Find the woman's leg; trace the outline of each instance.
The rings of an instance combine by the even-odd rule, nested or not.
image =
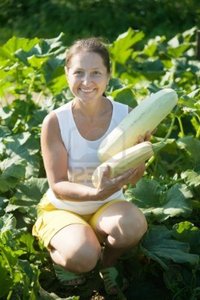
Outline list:
[[[129,202],[125,201],[115,202],[107,207],[102,209],[102,213],[98,216],[94,230],[95,230],[97,235],[102,237],[105,241],[105,248],[102,257],[102,261],[103,267],[108,267],[112,266],[123,253],[128,249],[137,245],[147,229],[147,223],[145,217],[141,211],[133,204]]]
[[[83,224],[72,224],[63,228],[54,235],[50,242],[50,253],[51,257],[55,264],[59,265],[63,267],[67,270],[71,272],[78,273],[82,273],[91,271],[95,266],[100,257],[101,251],[101,247],[97,238],[93,230],[90,226]]]

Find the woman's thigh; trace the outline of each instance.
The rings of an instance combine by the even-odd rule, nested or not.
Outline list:
[[[100,257],[101,247],[97,238],[93,230],[89,225],[79,224],[70,224],[62,229],[53,236],[50,242],[50,254],[53,261],[57,264],[62,266],[68,270],[72,272],[78,273],[82,273],[91,271],[96,265]]]
[[[49,245],[50,247],[55,249],[64,257],[73,257],[76,253],[76,255],[80,255],[82,253],[96,251],[94,252],[98,252],[100,247],[99,242],[96,236],[94,231],[89,225],[81,224],[71,224],[63,228],[54,235],[50,241]]]
[[[49,211],[42,211],[33,227],[33,235],[37,237],[44,245],[45,247],[49,247],[50,240],[51,240],[53,236],[57,234],[59,231],[68,226],[71,224],[77,224],[88,225],[84,218],[80,217],[80,216],[70,212],[63,210],[53,210]]]

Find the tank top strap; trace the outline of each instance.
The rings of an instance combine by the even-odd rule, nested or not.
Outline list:
[[[55,113],[57,117],[61,135],[62,140],[67,150],[68,149],[69,151],[70,147],[70,139],[69,137],[76,129],[74,125],[74,123],[72,119],[71,106],[72,108],[72,101],[69,102],[54,110]]]

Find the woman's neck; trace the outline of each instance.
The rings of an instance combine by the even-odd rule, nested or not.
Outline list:
[[[79,113],[80,113],[89,119],[94,119],[99,117],[103,115],[108,111],[111,106],[109,102],[106,98],[102,96],[102,100],[101,98],[97,103],[96,101],[92,102],[92,100],[89,104],[89,102],[84,102],[77,98],[74,98],[72,106],[73,111]]]

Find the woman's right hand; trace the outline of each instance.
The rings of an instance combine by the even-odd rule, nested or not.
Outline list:
[[[99,186],[97,190],[97,199],[105,199],[122,188],[125,185],[129,183],[134,184],[136,184],[139,179],[143,176],[145,169],[145,163],[143,163],[136,168],[132,168],[120,175],[116,177],[112,178],[110,176],[110,170],[109,166],[106,167],[102,173],[101,180]],[[138,136],[137,143],[135,144],[138,144],[145,141],[149,141],[151,138],[151,132],[147,131],[144,136]]]
[[[110,168],[108,165],[102,173],[101,181],[97,190],[97,198],[101,200],[101,199],[105,199],[122,188],[122,187],[130,182],[136,181],[134,182],[136,182],[140,179],[143,174],[145,169],[141,165],[137,168],[132,168],[120,175],[116,177],[112,178],[110,176]],[[141,169],[143,170],[141,173]]]

